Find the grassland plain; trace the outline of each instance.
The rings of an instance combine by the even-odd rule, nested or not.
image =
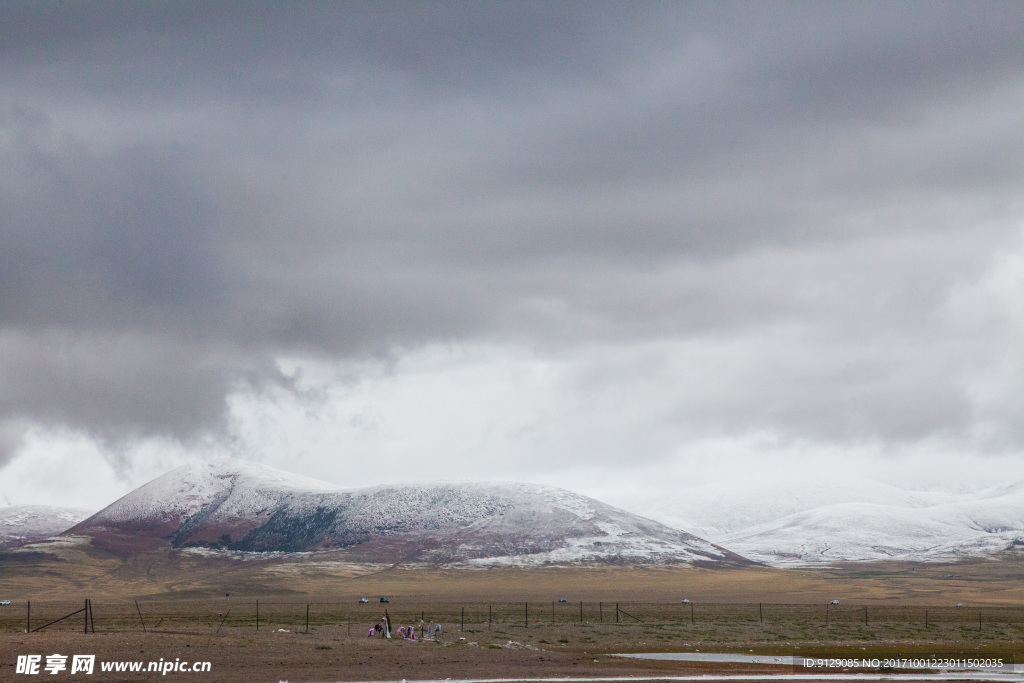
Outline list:
[[[869,606],[869,624],[862,623],[863,610],[854,606],[831,608],[827,626],[822,605],[800,604],[702,603],[695,606],[691,621],[688,606],[664,603],[620,603],[617,624],[615,605],[605,605],[601,617],[592,603],[583,602],[584,622],[579,621],[579,603],[532,603],[528,626],[523,603],[489,603],[417,602],[394,596],[386,606],[396,624],[417,624],[421,618],[443,622],[445,630],[439,642],[410,642],[366,637],[366,632],[383,612],[384,604],[308,602],[284,597],[260,599],[258,631],[255,599],[233,597],[216,599],[155,598],[131,600],[109,598],[94,602],[94,633],[84,634],[84,614],[77,615],[40,632],[25,634],[25,604],[17,603],[0,620],[0,666],[11,671],[18,654],[96,654],[98,661],[210,661],[210,674],[171,674],[171,678],[222,681],[301,681],[590,676],[787,672],[793,669],[765,666],[626,660],[609,655],[626,652],[722,651],[835,657],[982,656],[1021,662],[1024,609],[1016,607],[987,607],[980,628],[962,608],[930,608],[927,626],[921,607]],[[82,607],[79,601],[34,601],[32,606],[33,628]],[[156,680],[162,676],[155,674],[102,674],[93,680]]]
[[[0,609],[0,669],[12,670],[17,654],[89,653],[101,660],[163,660],[211,661],[210,674],[168,674],[203,681],[270,680],[305,681],[527,676],[648,675],[775,670],[761,666],[623,660],[608,655],[627,652],[718,651],[853,657],[901,655],[974,654],[1024,661],[1024,563],[1014,559],[939,565],[863,564],[811,570],[753,567],[724,570],[621,566],[452,569],[415,566],[356,566],[325,554],[242,559],[175,550],[116,556],[83,545],[50,552],[0,554],[0,597],[13,603]],[[439,620],[446,628],[441,642],[382,641],[365,637],[386,606],[397,625]],[[32,601],[32,629],[83,607],[85,598],[92,599],[95,633],[84,634],[84,613],[27,635],[27,601]],[[93,680],[148,680],[146,674],[127,674]]]

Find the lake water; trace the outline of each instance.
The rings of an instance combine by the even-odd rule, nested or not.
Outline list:
[[[708,653],[692,652],[690,653],[643,653],[619,654],[615,656],[642,659],[680,661],[737,663],[794,665],[795,659],[792,655],[751,655],[735,653]]]

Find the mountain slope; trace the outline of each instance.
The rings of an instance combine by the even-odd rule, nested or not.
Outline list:
[[[90,512],[82,509],[37,505],[18,505],[0,508],[0,549],[16,547],[24,544],[58,535],[88,517]]]
[[[818,480],[803,480],[793,477],[776,477],[764,476],[756,480],[724,481],[692,487],[673,494],[640,501],[627,507],[632,511],[677,528],[684,528],[707,539],[724,539],[734,534],[779,521],[791,515],[843,503],[864,503],[911,509],[930,507],[958,500],[956,495],[943,492],[907,490],[864,477],[844,477],[841,483]]]
[[[971,493],[958,493],[906,490],[869,479],[843,480],[842,485],[793,481],[761,482],[747,490],[729,490],[721,486],[696,487],[672,498],[651,500],[636,510],[669,525],[688,525],[714,542],[751,559],[779,566],[879,560],[938,561],[969,557],[983,557],[1024,547],[1024,481]]]
[[[956,553],[955,548],[973,543],[981,534],[949,516],[936,514],[934,509],[917,509],[868,503],[844,503],[824,506],[787,516],[775,521],[721,537],[722,544],[755,559],[776,565],[907,559],[923,560],[947,558]]]
[[[68,532],[90,536],[101,546],[127,550],[161,546],[223,548],[248,551],[298,551],[342,549],[355,560],[378,562],[426,562],[435,564],[564,563],[584,561],[743,564],[745,559],[689,534],[565,490],[529,484],[437,484],[345,489],[249,463],[225,461],[180,468],[138,488]]]

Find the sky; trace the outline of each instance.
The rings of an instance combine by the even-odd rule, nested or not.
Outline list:
[[[196,460],[234,456],[351,487],[426,480],[521,480],[560,485],[614,502],[679,492],[698,484],[776,477],[841,480],[866,475],[913,487],[981,487],[1024,476],[1024,3],[582,2],[143,3],[83,2],[0,2],[0,504],[41,503],[98,508],[166,470]]]

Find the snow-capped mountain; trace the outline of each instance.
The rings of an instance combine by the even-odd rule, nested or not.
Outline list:
[[[179,468],[143,485],[72,529],[69,533],[91,536],[96,543],[125,550],[160,546],[221,548],[249,551],[297,551],[342,549],[355,560],[377,562],[426,562],[435,564],[570,563],[579,561],[741,564],[746,560],[700,538],[569,491],[531,484],[450,483],[346,489],[250,463],[222,461]]]
[[[18,505],[0,508],[0,549],[16,547],[31,542],[53,537],[67,530],[89,516],[91,512],[83,509],[36,505]]]
[[[753,558],[775,565],[906,559],[917,560],[950,558],[956,548],[976,541],[982,533],[941,512],[943,508],[913,508],[871,503],[842,503],[823,506],[793,514],[774,521],[722,536],[722,542],[732,548],[742,548]]]
[[[925,508],[958,500],[957,496],[946,492],[905,490],[870,478],[844,476],[841,482],[791,477],[765,478],[723,481],[687,488],[678,493],[639,501],[627,506],[629,510],[678,528],[684,528],[704,538],[723,538],[800,513],[835,504],[854,503],[883,505],[904,508]]]
[[[906,490],[869,479],[853,481],[843,479],[842,485],[793,481],[760,482],[739,490],[716,486],[695,487],[676,497],[655,499],[632,509],[671,526],[685,526],[714,542],[750,559],[779,566],[824,564],[848,561],[906,560],[911,561],[935,561],[990,555],[1024,546],[1024,481],[970,493]]]

